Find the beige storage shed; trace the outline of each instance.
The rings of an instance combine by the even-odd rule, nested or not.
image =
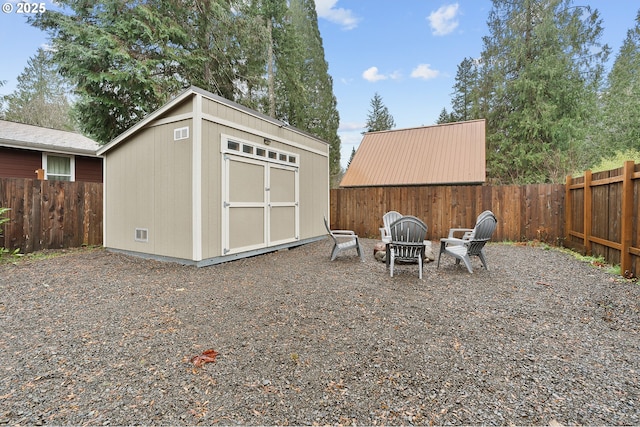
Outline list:
[[[326,237],[323,219],[329,212],[329,146],[326,142],[282,122],[198,88],[191,87],[99,150],[97,154],[104,157],[104,246],[109,249],[142,256],[200,266],[205,266],[312,242]]]

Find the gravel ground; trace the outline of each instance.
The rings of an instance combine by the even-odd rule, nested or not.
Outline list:
[[[434,262],[425,265],[423,281],[418,279],[416,265],[403,265],[391,279],[383,264],[373,259],[374,240],[365,240],[366,262],[347,254],[330,263],[330,241],[326,240],[301,247],[200,269],[130,257],[97,249],[75,250],[53,258],[0,265],[0,424],[23,425],[241,424],[262,425],[398,425],[423,424],[542,425],[640,425],[640,284],[624,281],[560,251],[524,246],[492,244],[487,247],[491,271],[485,271],[475,259],[473,275],[447,258],[438,270]],[[189,359],[211,348],[219,353],[215,362],[196,367]]]

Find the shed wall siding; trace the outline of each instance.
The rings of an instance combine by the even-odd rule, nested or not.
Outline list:
[[[203,166],[203,259],[223,256],[221,231],[222,223],[222,188],[221,173],[222,157],[220,151],[221,134],[225,134],[266,148],[270,147],[294,153],[299,155],[300,215],[300,240],[326,235],[323,223],[323,215],[329,216],[329,177],[328,164],[329,148],[327,144],[288,129],[271,124],[245,113],[238,111],[205,98],[203,102]],[[238,128],[217,123],[227,121],[237,122]],[[264,144],[265,137],[271,141],[269,146]]]
[[[163,125],[141,130],[135,136],[135,140],[109,152],[106,164],[108,185],[106,187],[106,230],[105,245],[111,248],[179,258],[191,259],[192,251],[191,228],[191,139],[178,141],[173,140],[173,125]],[[134,239],[136,228],[148,229],[148,242],[139,242]],[[191,126],[190,120],[184,122],[181,126]]]
[[[321,236],[326,234],[323,221],[323,217],[329,218],[329,189],[328,146],[325,146],[326,153],[326,157],[308,152],[301,151],[300,172],[300,238],[303,239]]]
[[[203,211],[202,226],[203,232],[202,241],[203,249],[202,253],[204,259],[222,256],[222,238],[221,234],[222,222],[221,214],[222,210],[222,198],[221,191],[222,187],[220,141],[221,135],[220,126],[207,120],[203,120],[202,133],[203,142],[202,147],[202,177],[203,181],[202,190],[203,204],[202,202]]]

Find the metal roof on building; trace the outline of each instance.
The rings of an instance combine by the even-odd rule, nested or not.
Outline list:
[[[8,121],[0,120],[0,146],[33,150],[54,152],[68,154],[76,154],[90,156],[97,156],[96,152],[100,146],[95,141],[78,133],[47,128]]]
[[[476,184],[485,182],[486,175],[485,132],[485,119],[431,126],[366,133],[351,162],[340,184],[341,187],[382,186],[453,184]]]

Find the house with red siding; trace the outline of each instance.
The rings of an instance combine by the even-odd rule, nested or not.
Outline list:
[[[81,134],[2,120],[0,120],[0,178],[34,178],[49,180],[103,182],[103,159],[95,153],[100,145]]]

